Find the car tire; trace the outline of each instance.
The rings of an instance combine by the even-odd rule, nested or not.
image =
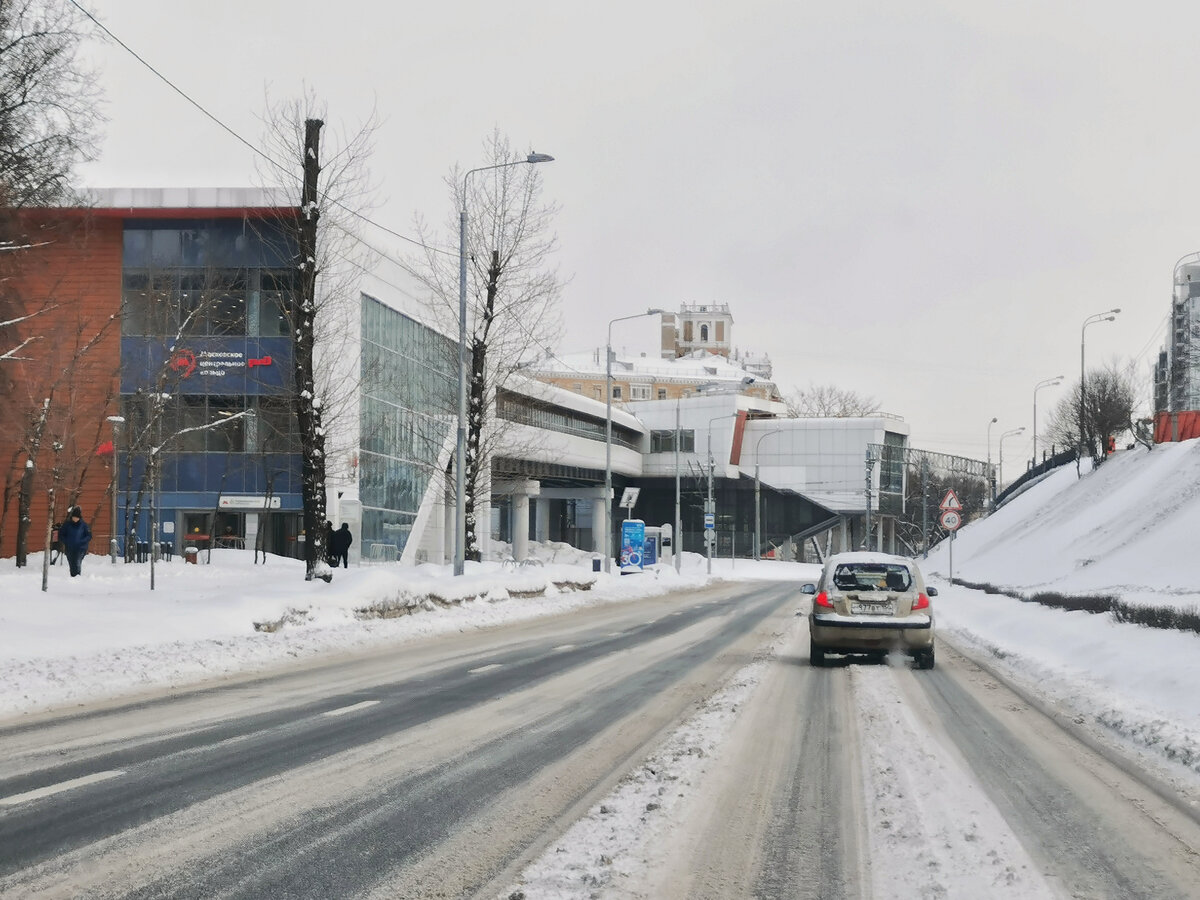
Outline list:
[[[810,663],[812,667],[824,667],[826,663],[825,652],[813,643],[810,638]]]
[[[934,669],[935,665],[935,652],[933,647],[918,652],[916,656],[917,667],[921,669],[928,670]]]

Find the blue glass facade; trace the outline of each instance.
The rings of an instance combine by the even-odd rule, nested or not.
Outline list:
[[[438,485],[438,458],[456,430],[457,384],[457,342],[364,294],[361,307],[361,398],[359,496],[362,507],[362,554],[366,558],[402,556],[421,506],[431,485]]]
[[[140,541],[149,539],[149,506],[153,492],[147,474],[150,448],[161,447],[157,489],[159,539],[180,549],[189,540],[202,545],[219,536],[235,546],[246,537],[248,509],[257,516],[252,527],[262,535],[264,549],[284,555],[300,556],[301,459],[292,403],[292,332],[289,313],[299,286],[288,231],[277,223],[241,218],[171,220],[125,219],[123,235],[120,387],[123,424],[120,451],[120,491],[125,529],[134,531]]]

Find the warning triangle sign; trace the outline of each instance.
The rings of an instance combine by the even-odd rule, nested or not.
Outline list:
[[[947,492],[941,503],[939,508],[943,510],[952,510],[957,511],[962,509],[961,504],[954,490],[950,488]]]

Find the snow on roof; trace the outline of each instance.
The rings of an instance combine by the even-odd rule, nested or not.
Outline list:
[[[97,209],[172,209],[283,208],[296,206],[299,199],[283,189],[241,187],[233,188],[95,188],[89,189],[84,193]]]
[[[614,353],[612,367],[613,377],[630,378],[644,377],[662,380],[675,379],[690,381],[739,381],[754,374],[723,356],[706,351],[699,350],[677,359],[643,356],[629,357]],[[571,375],[603,376],[606,371],[603,347],[597,350],[551,356],[532,364],[529,369],[540,374],[567,377]]]

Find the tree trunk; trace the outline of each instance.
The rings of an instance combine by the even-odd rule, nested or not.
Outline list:
[[[478,537],[478,493],[485,480],[480,469],[488,462],[482,458],[481,450],[486,404],[486,384],[484,376],[487,348],[481,341],[473,340],[471,347],[471,371],[469,383],[465,478],[466,533],[464,559],[478,562],[482,559],[481,546]]]
[[[496,318],[496,301],[499,291],[499,280],[502,270],[498,251],[492,250],[484,305],[471,342],[471,366],[467,402],[467,427],[465,479],[466,532],[464,558],[481,562],[482,555],[478,532],[479,492],[486,483],[486,468],[491,464],[482,451],[487,402],[487,357],[492,328]]]
[[[31,456],[25,467],[20,483],[18,495],[18,525],[16,543],[16,567],[23,567],[27,565],[28,539],[31,523],[32,489],[35,470]]]
[[[31,514],[33,494],[33,482],[36,469],[36,461],[40,452],[51,401],[48,397],[44,401],[39,417],[31,423],[31,432],[29,436],[28,455],[21,481],[18,496],[18,526],[16,552],[16,567],[23,567],[27,564],[28,542],[29,531],[31,527]]]
[[[302,491],[303,501],[305,581],[320,577],[329,582],[333,571],[328,567],[325,529],[325,446],[320,402],[316,395],[314,371],[317,253],[319,147],[321,120],[307,119],[305,125],[304,178],[299,221],[299,267],[302,274],[301,296],[293,312],[295,321],[294,376],[297,418],[302,450]]]

